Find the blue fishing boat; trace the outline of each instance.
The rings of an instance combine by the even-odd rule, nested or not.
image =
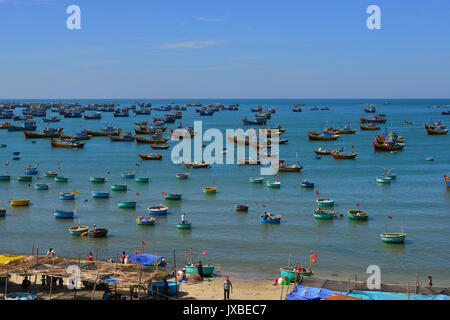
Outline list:
[[[46,184],[37,184],[33,187],[37,190],[48,190],[49,188],[50,187]]]
[[[25,168],[24,170],[25,174],[32,175],[37,175],[38,173],[38,169],[36,168]]]
[[[242,121],[243,121],[243,125],[265,125],[267,123],[267,119],[255,119],[255,121],[249,120],[245,117]]]
[[[55,218],[62,219],[72,219],[74,216],[74,212],[69,212],[56,210],[54,213]]]
[[[168,207],[164,205],[160,204],[161,205],[155,205],[151,207],[148,208],[148,213],[152,215],[167,215],[168,211]]]
[[[93,190],[92,195],[92,197],[95,198],[109,198],[110,194],[109,192],[94,192]]]
[[[5,295],[4,299],[7,300],[33,300],[37,299],[37,296],[33,294],[29,293],[11,293],[6,295]]]
[[[135,177],[135,173],[128,172],[126,173],[121,173],[121,177],[123,178],[130,179],[134,179]]]
[[[308,188],[314,188],[315,184],[312,182],[305,180],[303,180],[301,184],[301,187]]]
[[[281,215],[275,216],[271,216],[271,214],[269,213],[263,213],[265,214],[261,214],[260,219],[261,222],[264,223],[268,223],[273,224],[280,223],[281,221],[282,216]]]
[[[150,295],[157,295],[158,293],[164,295],[168,296],[172,296],[176,295],[179,291],[179,288],[180,282],[174,281],[167,281],[167,293],[166,290],[165,282],[161,280],[162,281],[154,282],[152,284],[152,291],[147,293]]]
[[[60,193],[60,199],[63,200],[74,200],[75,198],[75,194],[73,193]]]
[[[83,234],[88,232],[89,228],[88,226],[84,226],[78,225],[79,226],[74,226],[69,228],[69,230],[70,234],[75,236],[79,236]]]

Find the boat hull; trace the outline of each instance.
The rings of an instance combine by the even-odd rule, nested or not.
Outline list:
[[[29,206],[30,200],[26,199],[22,200],[10,200],[10,204],[12,207],[16,207]]]
[[[119,208],[136,208],[136,202],[134,201],[125,201],[123,202],[118,202],[117,204]]]
[[[72,212],[59,211],[55,211],[54,214],[55,218],[62,219],[72,219],[74,217],[74,213]]]
[[[202,272],[204,276],[210,276],[213,274],[214,270],[214,266],[202,266]],[[188,274],[198,274],[198,268],[195,266],[185,266],[186,272]]]
[[[127,191],[127,185],[112,185],[111,188],[112,191]]]
[[[110,193],[94,192],[92,192],[92,197],[95,198],[101,198],[106,199],[104,198],[109,198],[110,194]]]
[[[149,178],[145,177],[136,177],[135,180],[135,182],[140,183],[147,183],[149,182]]]
[[[396,233],[392,233],[388,234],[380,234],[380,237],[383,242],[394,243],[404,243],[406,236],[406,234],[400,234],[402,233],[394,234]]]

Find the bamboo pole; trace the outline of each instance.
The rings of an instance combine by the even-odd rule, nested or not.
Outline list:
[[[96,278],[93,289],[92,294],[91,300],[94,300],[94,298],[96,286],[98,279],[100,269],[97,266],[97,273]]]
[[[34,244],[33,242],[32,249],[32,255],[34,255]]]
[[[174,266],[174,271],[175,269],[174,273],[176,274],[176,257],[175,250],[173,250],[173,254]],[[178,280],[176,279],[175,279],[176,281]]]
[[[53,279],[53,275],[51,275],[50,282],[50,287],[49,296],[49,300],[51,300],[52,296]]]
[[[8,290],[8,276],[9,278],[8,267],[6,270],[5,286],[5,294],[4,294],[6,297]]]

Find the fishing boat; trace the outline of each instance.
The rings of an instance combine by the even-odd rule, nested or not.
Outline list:
[[[341,129],[336,131],[336,134],[354,134],[358,131],[355,129],[354,129],[347,125],[345,125],[344,128]]]
[[[39,172],[37,168],[33,168],[29,167],[31,168],[25,168],[24,170],[25,174],[30,175],[37,175]]]
[[[147,177],[136,177],[135,180],[136,183],[147,183],[149,182],[149,178]]]
[[[426,157],[425,160],[428,161],[434,161],[434,157]]]
[[[96,112],[90,115],[84,115],[84,119],[87,120],[98,120],[102,118],[102,114],[100,112]]]
[[[127,191],[127,185],[123,185],[115,184],[116,185],[112,185],[111,188],[112,191]]]
[[[48,123],[55,123],[61,121],[61,119],[57,117],[52,117],[48,118],[43,118],[42,121]]]
[[[426,124],[425,125],[425,129],[428,135],[446,135],[448,132],[448,130],[442,127],[436,127],[430,126]]]
[[[195,161],[193,162],[183,162],[183,163],[186,167],[190,169],[191,168],[195,169],[202,168],[209,168],[211,164],[204,161],[198,162],[200,161]]]
[[[170,148],[170,145],[162,145],[158,146],[158,145],[153,144],[151,145],[152,149],[160,149],[165,150]]]
[[[380,234],[381,239],[383,242],[396,243],[404,243],[407,234],[403,233],[384,233]]]
[[[312,182],[305,180],[304,179],[301,183],[301,187],[308,188],[314,188],[315,184]]]
[[[152,291],[149,290],[148,294],[151,295],[156,295],[156,293],[158,293],[165,296],[174,296],[178,294],[179,290],[180,282],[176,281],[167,281],[159,280],[161,281],[156,281],[152,282],[152,286],[151,289]]]
[[[167,200],[181,200],[182,196],[182,194],[180,193],[167,193],[163,192],[162,194],[165,198]]]
[[[150,154],[146,155],[139,153],[138,152],[138,156],[143,160],[161,160],[163,157],[163,155],[159,153],[157,154]]]
[[[75,195],[72,191],[72,193],[62,193],[61,191],[60,196],[60,200],[73,200],[75,199]]]
[[[97,238],[102,237],[106,237],[108,230],[109,229],[101,228],[96,228],[87,232],[87,236],[88,235],[91,237]]]
[[[85,132],[87,131],[82,131],[73,136],[66,135],[61,132],[60,133],[59,135],[60,139],[65,140],[75,140],[73,141],[82,140],[87,140],[91,139],[92,135],[89,135]]]
[[[284,267],[280,268],[280,275],[283,279],[287,278],[289,281],[297,283],[301,283],[303,279],[303,272],[301,271],[299,271],[295,268],[282,268]]]
[[[394,171],[393,173],[393,169],[389,169],[391,170],[387,170],[385,174],[385,176],[391,179],[396,179],[397,174]]]
[[[17,181],[24,182],[28,182],[32,181],[32,177],[30,176],[18,176],[17,179]]]
[[[399,151],[403,150],[404,146],[403,144],[393,143],[389,143],[385,142],[385,143],[372,142],[374,147],[374,150],[377,151]]]
[[[11,206],[14,207],[16,207],[29,206],[30,202],[30,200],[28,199],[23,199],[19,200],[11,200],[9,201]]]
[[[320,155],[331,155],[332,150],[325,150],[320,147],[319,148],[319,149],[313,151],[317,154]]]
[[[135,173],[129,172],[125,172],[127,173],[121,173],[121,177],[125,179],[134,179],[135,177]]]
[[[100,198],[104,199],[105,198],[109,198],[110,194],[109,192],[94,192],[94,190],[92,193],[92,197],[95,198]]]
[[[0,208],[0,217],[5,217],[6,215],[6,209],[2,208]]]
[[[25,293],[21,292],[19,293],[10,293],[5,295],[4,298],[6,300],[12,300],[10,301],[17,300],[24,301],[28,300],[29,301],[36,300],[37,298],[38,297],[34,294],[30,293]]]
[[[377,183],[382,183],[387,184],[385,183],[390,183],[392,179],[390,177],[384,176],[378,176],[376,179]]]
[[[81,143],[73,140],[62,140],[50,139],[51,145],[53,147],[66,148],[70,148],[75,149],[84,148],[85,143]]]
[[[62,219],[72,219],[74,216],[74,212],[69,212],[57,210],[58,211],[54,211],[54,214],[55,218]]]
[[[168,207],[162,204],[158,205],[153,205],[152,207],[148,207],[148,213],[152,215],[166,215],[168,212]]]
[[[328,220],[332,219],[335,217],[335,213],[334,210],[326,210],[319,208],[318,209],[314,211],[313,215],[315,219]]]
[[[373,124],[363,125],[361,123],[360,128],[363,131],[373,131],[380,130],[380,127],[377,126]]]
[[[269,188],[280,188],[281,186],[281,182],[279,181],[267,181],[266,186]]]
[[[302,108],[299,106],[297,106],[291,109],[293,110],[291,111],[296,112],[302,112]]]
[[[117,204],[119,208],[136,208],[136,201],[118,201]]]
[[[367,113],[374,113],[376,112],[376,108],[372,106],[368,107],[370,108],[364,108],[364,111]]]
[[[49,188],[50,187],[46,184],[37,184],[33,187],[37,190],[48,190]]]
[[[121,134],[121,129],[119,128],[109,127],[105,127],[101,132],[89,130],[85,129],[86,134],[92,136],[117,136]]]
[[[135,135],[134,137],[137,143],[155,144],[162,144],[166,143],[169,139],[170,138],[164,138],[150,139],[142,137]]]
[[[9,175],[0,175],[0,181],[9,181],[11,180],[11,176]]]
[[[202,269],[203,276],[207,276],[207,277],[212,275],[214,271],[214,265],[204,265],[203,264]],[[185,267],[187,275],[188,274],[198,274],[198,267],[194,265],[186,265]]]
[[[53,171],[47,171],[46,173],[45,171],[44,177],[51,178],[53,178],[57,176],[58,174],[57,172]]]
[[[353,220],[357,220],[364,221],[368,219],[369,215],[369,213],[361,210],[349,210],[348,213],[349,218]]]
[[[38,139],[53,138],[57,138],[59,135],[59,131],[51,133],[35,133],[27,131],[24,131],[25,138],[28,139]]]
[[[360,118],[360,122],[365,124],[368,123],[385,123],[387,121],[385,117],[381,115],[374,115],[370,117],[371,119]]]
[[[140,216],[136,218],[136,223],[139,225],[154,225],[156,221],[156,219],[155,218],[149,217]]]
[[[281,222],[282,215],[273,216],[269,213],[265,212],[264,214],[261,214],[260,218],[260,222],[265,223],[273,224],[277,224]]]
[[[267,119],[265,118],[259,119],[255,119],[255,121],[249,120],[245,117],[242,121],[244,126],[251,125],[266,125],[267,121]]]
[[[66,183],[68,182],[68,178],[66,177],[60,177],[56,176],[54,179],[55,182],[60,183]]]
[[[335,204],[335,200],[327,198],[324,198],[316,200],[317,205],[320,207],[333,207]]]
[[[91,183],[104,183],[105,181],[105,177],[91,177],[89,178]]]
[[[249,207],[250,206],[242,204],[239,204],[235,205],[235,210],[238,211],[248,211]]]
[[[278,171],[283,172],[299,172],[304,168],[300,165],[295,165],[279,164],[278,169]],[[276,166],[272,164],[272,167],[276,168]]]
[[[308,135],[309,140],[313,141],[317,140],[322,141],[333,141],[338,139],[339,137],[340,136],[336,134],[320,133],[310,131],[309,130]]]
[[[265,178],[259,177],[252,177],[250,178],[249,179],[250,183],[263,183],[264,179]]]
[[[179,179],[187,179],[189,177],[189,173],[178,173],[177,175],[176,173],[176,178]]]
[[[351,153],[345,153],[340,151],[334,150],[336,151],[332,151],[331,154],[332,155],[334,159],[355,159],[358,154],[357,152]]]
[[[216,187],[209,187],[207,188],[202,188],[202,192],[205,194],[216,194],[217,190]]]
[[[69,231],[71,235],[75,236],[79,236],[83,234],[88,232],[89,228],[88,226],[83,226],[79,225],[77,226],[69,227]]]
[[[446,187],[449,188],[450,188],[450,177],[446,175],[444,175],[444,180],[446,184]]]
[[[130,134],[120,134],[122,135],[114,136],[110,136],[110,141],[113,142],[131,142],[135,140],[134,136]]]
[[[177,224],[177,228],[180,229],[191,229],[192,223],[187,221],[183,221],[185,222],[181,222]]]

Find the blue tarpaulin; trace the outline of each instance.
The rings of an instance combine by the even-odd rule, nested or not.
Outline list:
[[[408,300],[408,294],[400,293],[379,292],[377,291],[353,291],[348,295],[354,297],[361,298],[365,300]],[[444,295],[427,295],[413,294],[409,294],[409,300],[450,300],[450,296]]]
[[[146,266],[154,263],[156,259],[156,257],[155,255],[147,254],[137,254],[139,255],[134,256],[136,255],[129,256],[129,261],[134,263],[135,262],[142,265]],[[163,258],[162,256],[158,256],[158,262]]]
[[[285,300],[322,300],[334,293],[346,295],[349,293],[347,292],[341,292],[325,289],[324,288],[308,287],[301,285],[296,285],[295,289],[291,293],[287,294]]]

